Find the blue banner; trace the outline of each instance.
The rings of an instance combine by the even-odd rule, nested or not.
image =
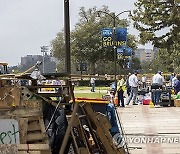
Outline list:
[[[132,48],[127,47],[125,48],[117,48],[117,54],[121,54],[123,56],[132,56]]]
[[[127,28],[116,28],[116,41],[118,42],[117,47],[123,47],[127,46]]]
[[[102,47],[106,47],[105,48],[109,47],[113,47],[113,28],[103,28],[102,31]]]
[[[125,47],[127,43],[127,28],[116,28],[115,34],[116,33],[114,37],[114,33],[113,28],[103,28],[102,31],[102,46],[105,48],[109,48],[107,47],[113,48],[114,46],[117,47]]]
[[[127,41],[127,28],[116,28],[116,40],[121,41]]]

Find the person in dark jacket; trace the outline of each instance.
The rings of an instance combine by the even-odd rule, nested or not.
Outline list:
[[[174,86],[175,94],[177,94],[180,90],[180,77],[179,75],[176,81],[175,80]]]

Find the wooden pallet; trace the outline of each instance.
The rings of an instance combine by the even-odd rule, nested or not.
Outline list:
[[[48,138],[47,134],[46,133],[42,115],[42,111],[41,111],[38,109],[37,109],[17,108],[13,110],[0,110],[0,114],[1,118],[6,119],[16,119],[14,120],[18,121],[19,127],[19,134],[20,144],[0,144],[0,149],[0,153],[11,154],[50,154],[51,152],[49,145]],[[1,151],[2,149],[3,151],[2,153]]]
[[[0,153],[3,154],[51,154],[51,152],[49,150],[49,145],[47,144],[16,144],[12,145],[8,144],[1,144],[0,147]]]
[[[97,113],[93,111],[91,105],[88,103],[75,103],[74,109],[70,119],[69,120],[68,128],[67,129],[62,146],[60,150],[60,154],[64,154],[64,148],[67,144],[67,140],[68,140],[70,134],[71,134],[73,142],[73,146],[75,154],[89,154],[93,153],[106,154],[125,154],[125,149],[124,149],[120,147],[116,147],[114,143],[113,144],[113,139],[111,135],[109,130],[111,127],[110,123],[105,115],[101,114],[102,113]],[[83,126],[84,124],[87,126],[88,134],[85,130]],[[78,105],[80,110],[78,113]]]
[[[42,145],[42,143],[46,144],[48,143],[48,139],[45,129],[43,119],[41,115],[41,117],[39,116],[34,116],[30,117],[22,118],[19,119],[20,135],[20,143],[25,144],[37,144],[41,143]]]

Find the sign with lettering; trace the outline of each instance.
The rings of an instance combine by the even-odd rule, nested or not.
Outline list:
[[[102,30],[102,46],[105,48],[113,48],[115,45],[115,47],[119,47],[126,46],[127,36],[127,28],[116,28],[116,30],[114,33],[113,28],[105,28],[103,29]],[[115,32],[115,37],[114,35]]]
[[[113,28],[103,28],[102,31],[102,47],[106,48],[109,47],[113,47]]]
[[[0,119],[0,144],[20,144],[19,133],[19,129],[18,122],[16,120],[12,119]]]
[[[117,48],[117,55],[128,57],[128,56],[132,56],[132,48],[126,47],[124,48]]]

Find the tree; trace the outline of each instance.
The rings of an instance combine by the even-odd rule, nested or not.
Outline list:
[[[81,62],[87,62],[90,67],[90,73],[96,73],[97,70],[101,72],[102,72],[102,70],[97,68],[99,63],[103,63],[105,65],[114,60],[113,54],[114,56],[114,54],[113,50],[102,48],[101,41],[101,29],[107,27],[113,27],[113,19],[109,16],[108,15],[103,13],[99,14],[99,17],[97,12],[100,11],[106,12],[109,14],[113,14],[109,11],[107,6],[103,6],[102,9],[97,9],[96,7],[90,8],[86,11],[84,7],[80,8],[79,17],[79,22],[75,25],[75,29],[71,32],[71,55],[72,63]],[[52,49],[53,55],[59,59],[62,59],[64,54],[64,37],[62,32],[61,32],[59,33],[58,33],[56,38],[52,41]],[[129,22],[125,19],[121,21],[118,17],[116,20],[116,27],[127,27]],[[136,48],[136,43],[135,38],[133,35],[129,35],[129,39],[128,44],[131,48]]]
[[[180,48],[179,43],[180,45],[180,3],[176,0],[168,0],[166,1],[162,0],[139,0],[135,3],[136,9],[132,12],[134,12],[134,14],[132,18],[134,21],[134,27],[138,30],[140,31],[140,43],[144,44],[148,42],[152,42],[152,44],[160,49],[160,51],[154,61],[154,65],[167,71],[171,71],[171,72],[180,70],[179,69],[179,62],[180,56],[179,52]]]
[[[51,41],[51,45],[52,47],[51,51],[52,55],[58,59],[59,61],[59,63],[57,67],[59,72],[62,72],[60,71],[64,72],[65,70],[65,44],[64,31],[62,30],[61,32],[57,33],[57,35],[55,39]]]
[[[178,2],[174,0],[166,0],[168,1],[160,0],[139,0],[135,3],[136,9],[134,10],[134,14],[132,19],[134,20],[134,27],[138,30],[140,31],[140,41],[143,45],[144,44],[148,42],[152,42],[153,45],[159,48],[169,48],[174,45],[172,44],[179,43],[180,43],[180,11],[179,2]]]
[[[78,22],[75,29],[72,33],[72,53],[76,58],[77,60],[82,61],[86,61],[90,64],[91,68],[91,72],[95,73],[95,66],[100,66],[95,64],[100,63],[100,62],[104,64],[110,61],[114,61],[114,51],[109,49],[102,48],[101,41],[101,29],[107,27],[113,27],[113,19],[108,15],[107,14],[109,14],[113,15],[114,14],[109,11],[107,6],[103,6],[103,8],[99,10],[96,7],[88,9],[86,12],[84,7],[81,8],[79,13],[80,17],[79,24]],[[128,26],[128,22],[126,19],[122,20],[120,20],[117,16],[116,23],[116,27],[126,27]],[[128,45],[133,48],[136,48],[136,44],[134,35],[129,35],[129,41]],[[108,13],[103,13],[101,12],[106,12]]]

